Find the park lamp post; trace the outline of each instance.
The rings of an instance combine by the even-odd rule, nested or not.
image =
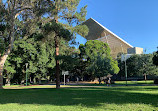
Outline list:
[[[127,85],[127,69],[126,58],[126,54],[124,54],[125,62],[125,73],[126,83],[126,87]]]
[[[127,66],[126,62],[127,56],[126,58],[127,54],[126,55],[123,51],[122,43],[121,45],[122,51],[124,57],[125,65],[125,72],[126,84],[127,87]]]
[[[26,67],[26,87],[27,85],[27,71],[28,63],[25,63]]]

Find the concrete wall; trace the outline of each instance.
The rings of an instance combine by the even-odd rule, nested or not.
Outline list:
[[[130,48],[127,50],[128,54],[143,54],[143,48],[135,47],[134,48]]]
[[[118,54],[119,53],[124,52],[122,53],[127,53],[127,49],[130,48],[131,48],[131,47],[123,42],[119,39],[117,38],[113,35],[107,31],[103,31],[98,38],[100,39],[97,39],[106,43],[108,43],[109,46],[111,50],[111,56],[114,58],[116,58]]]
[[[108,43],[109,46],[111,50],[111,56],[114,58],[116,58],[118,54],[119,53],[124,52],[122,53],[127,53],[127,49],[130,48],[132,48],[132,46],[127,43],[119,38],[119,37],[109,30],[107,29],[96,21],[93,19],[91,18],[89,19],[85,22],[82,24],[87,25],[88,29],[89,27],[89,32],[87,36],[86,37],[87,40],[97,40],[95,39],[102,41],[106,43]],[[108,37],[105,37],[106,36]]]

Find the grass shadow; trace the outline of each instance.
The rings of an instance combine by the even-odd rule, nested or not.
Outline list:
[[[112,88],[72,88],[52,89],[6,89],[0,90],[0,104],[14,103],[23,104],[40,104],[42,105],[47,104],[60,106],[73,105],[78,105],[80,104],[87,107],[97,107],[101,105],[101,103],[115,104],[119,105],[137,103],[141,103],[149,105],[149,104],[155,107],[158,107],[158,94],[139,93],[131,92],[129,91],[138,91],[153,90],[155,91],[157,87],[156,88],[150,87],[145,88],[137,87],[118,87],[120,88],[114,87],[110,87]]]

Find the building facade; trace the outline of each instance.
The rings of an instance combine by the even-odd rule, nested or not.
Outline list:
[[[111,50],[111,56],[114,58],[116,58],[119,52],[120,53],[125,53],[132,52],[134,47],[122,39],[118,36],[102,25],[92,18],[89,19],[82,24],[84,24],[89,28],[89,32],[87,36],[86,37],[87,40],[99,40],[104,42],[108,44]],[[138,49],[136,51],[140,52],[138,50]],[[128,50],[129,48],[129,52]]]

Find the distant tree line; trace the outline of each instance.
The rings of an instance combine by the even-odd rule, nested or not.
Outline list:
[[[152,78],[153,79],[158,76],[158,69],[153,63],[154,55],[152,54],[143,54],[139,55],[133,55],[129,58],[126,61],[127,66],[127,70],[128,78],[140,78],[147,79],[147,76],[151,76]],[[125,77],[125,62],[120,60],[122,59],[120,57],[118,60],[118,65],[120,69],[120,73],[119,71],[118,76],[123,77]]]
[[[155,52],[154,52],[153,56],[154,54],[153,59],[153,65],[154,63],[157,67],[158,65],[158,50]],[[157,48],[158,48],[158,47],[157,46]]]

